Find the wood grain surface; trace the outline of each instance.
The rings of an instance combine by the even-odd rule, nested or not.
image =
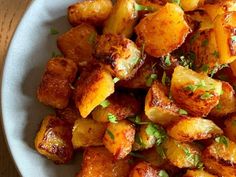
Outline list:
[[[31,0],[0,0],[0,69],[2,72],[2,68],[5,56],[10,42],[13,34],[20,20],[26,9],[30,3]],[[18,177],[20,176],[17,171],[13,161],[8,150],[7,146],[5,142],[4,136],[2,128],[2,124],[0,127],[0,177]]]

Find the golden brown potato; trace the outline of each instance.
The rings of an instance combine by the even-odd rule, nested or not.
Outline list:
[[[194,116],[203,117],[207,116],[210,111],[219,103],[220,95],[222,91],[222,83],[211,78],[203,74],[194,72],[190,69],[181,66],[177,66],[174,71],[171,82],[171,90],[172,96],[177,103],[184,109],[189,113]]]
[[[224,131],[226,136],[230,138],[229,139],[235,142],[236,142],[236,115],[231,115],[225,120],[224,124],[225,126]]]
[[[215,20],[214,21],[214,28],[216,35],[216,42],[218,46],[219,50],[220,65],[221,64],[227,64],[233,62],[236,58],[236,48],[235,33],[236,35],[234,28],[235,30],[236,24],[236,12],[228,12],[228,13],[217,16]]]
[[[71,60],[63,58],[53,58],[47,63],[46,70],[44,74],[41,82],[38,88],[37,93],[37,97],[39,101],[47,105],[51,106],[55,108],[61,109],[65,108],[68,104],[70,95],[71,95],[71,85],[74,80],[76,76],[77,71],[77,67],[75,63]]]
[[[203,5],[205,0],[180,0],[180,5],[183,9],[185,11],[191,11],[195,10],[199,7]]]
[[[218,177],[216,176],[211,174],[203,170],[187,170],[186,174],[182,177]]]
[[[167,2],[167,0],[154,0],[156,1],[150,0],[137,0],[136,2],[141,5],[146,6],[144,7],[148,7],[148,10],[145,11],[151,12],[149,11],[153,12],[151,11],[156,11],[163,7]]]
[[[94,27],[90,25],[83,23],[79,25],[78,26],[71,29],[67,32],[61,35],[57,40],[57,45],[58,47],[64,55],[66,57],[71,59],[80,67],[87,66],[93,59],[92,53],[93,51],[93,47],[96,41],[97,35],[97,33]]]
[[[108,72],[100,66],[94,66],[93,69],[86,71],[81,74],[80,79],[78,82],[75,92],[75,102],[76,106],[79,110],[82,117],[84,118],[88,116],[96,106],[97,106],[104,100],[114,92],[114,83],[112,77],[109,72]]]
[[[155,57],[159,57],[164,56],[176,49],[183,43],[188,33],[191,31],[189,27],[184,18],[184,13],[182,9],[176,4],[171,3],[167,3],[166,5],[156,12],[148,15],[140,21],[140,23],[136,26],[135,30],[138,38],[139,43],[143,43],[146,52],[150,55]]]
[[[133,125],[126,120],[122,120],[117,123],[110,123],[108,124],[106,132],[103,139],[103,142],[106,148],[114,155],[115,159],[122,159],[128,155],[131,152],[132,148],[132,144],[134,143],[135,133],[135,129]]]
[[[144,59],[142,58],[140,50],[139,50],[134,42],[120,35],[109,34],[105,34],[100,37],[95,48],[95,56],[96,56],[98,60],[102,61],[103,63],[110,72],[116,77],[120,79],[127,79],[131,78],[135,74],[137,70],[143,63]]]
[[[196,168],[202,167],[200,150],[195,146],[192,144],[180,142],[175,140],[171,138],[169,138],[165,143],[164,141],[163,148],[164,148],[166,152],[165,153],[168,160],[174,165],[180,168]]]
[[[138,163],[131,171],[129,175],[129,177],[157,177],[157,170],[154,169],[154,167],[153,169],[151,165],[143,161],[143,162]]]
[[[82,119],[77,119],[74,125],[72,132],[72,143],[74,148],[76,149],[81,147],[98,146],[103,145],[102,139],[104,135],[106,130],[107,124],[98,122],[90,118],[84,119],[80,118]]]
[[[129,157],[121,160],[114,160],[113,156],[106,148],[102,147],[89,147],[85,149],[83,156],[82,166],[82,170],[80,172],[77,177],[126,177],[128,176],[130,169]]]
[[[104,34],[113,34],[122,35],[126,37],[130,37],[132,34],[134,26],[136,23],[136,22],[138,15],[136,10],[135,9],[136,0],[117,0],[115,4],[109,17],[105,23],[103,31]]]
[[[215,123],[210,120],[199,118],[192,118],[184,117],[179,120],[176,121],[173,125],[169,127],[167,132],[170,136],[179,141],[186,142],[190,142],[192,141],[206,139],[214,137],[217,135],[223,134],[223,132]]]
[[[73,147],[71,141],[71,136],[72,138],[71,132],[71,128],[67,123],[53,115],[48,115],[50,116],[45,117],[37,134],[35,140],[35,147],[38,152],[43,155],[52,160],[56,163],[61,164],[68,162],[72,157],[73,151]]]
[[[236,76],[236,60],[234,61],[230,64],[230,67],[232,71],[234,76]]]
[[[171,100],[167,97],[167,88],[166,88],[161,84],[159,82],[155,81],[152,86],[149,90],[146,97],[145,102],[145,113],[148,118],[152,121],[159,124],[164,125],[166,125],[178,119],[179,119],[179,112],[180,108]]]
[[[71,24],[71,25],[76,26],[84,22],[97,26],[102,26],[104,22],[109,16],[112,9],[112,1],[110,0],[85,0],[87,1],[82,1],[72,5],[68,7],[68,19]]]
[[[141,108],[140,102],[132,96],[127,94],[117,93],[116,93],[112,95],[106,100],[107,104],[105,105],[100,105],[95,108],[92,113],[93,119],[100,122],[109,122],[109,117],[111,116],[115,117],[115,120],[122,120],[128,117],[131,117],[136,115],[140,112]]]
[[[210,172],[219,176],[230,177],[235,177],[236,175],[236,167],[235,169],[236,161],[236,144],[225,137],[221,136],[223,137],[216,137],[219,139],[215,139],[215,142],[205,149],[203,153],[203,161],[205,166]]]
[[[218,104],[209,114],[215,117],[222,117],[230,113],[236,112],[236,103],[235,92],[232,86],[227,82],[222,82],[222,89],[223,93],[221,94],[219,103]]]

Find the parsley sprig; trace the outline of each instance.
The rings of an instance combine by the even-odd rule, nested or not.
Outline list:
[[[114,123],[119,123],[117,121],[117,117],[114,115],[110,113],[108,113],[107,118],[109,122]]]

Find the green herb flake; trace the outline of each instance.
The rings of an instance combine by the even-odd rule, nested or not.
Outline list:
[[[227,137],[223,136],[219,136],[215,138],[215,140],[217,143],[224,144],[227,148],[229,144],[229,141]]]
[[[51,35],[55,35],[59,34],[59,31],[57,29],[53,28],[50,29],[50,33]]]
[[[119,78],[115,77],[114,79],[113,77],[113,82],[116,83],[120,80]]]
[[[164,170],[160,170],[157,175],[159,177],[169,177],[168,173]]]
[[[209,65],[205,64],[201,66],[200,70],[204,72],[208,72],[209,68]]]
[[[171,66],[170,54],[168,54],[168,55],[164,57],[164,62],[166,66]]]
[[[115,138],[112,132],[108,129],[106,131],[109,136],[113,141]]]
[[[192,45],[197,39],[200,35],[200,33],[198,32],[194,34],[190,39],[190,44]],[[179,0],[179,1],[180,1],[181,0]]]
[[[127,119],[134,123],[138,125],[141,125],[148,124],[148,122],[142,122],[140,116],[136,115],[138,116],[132,117],[130,117]]]
[[[206,39],[202,41],[201,46],[204,47],[208,46],[209,42],[209,41],[210,40]]]
[[[136,152],[131,152],[128,154],[134,157],[139,158],[145,160],[145,157],[143,155]]]
[[[170,78],[167,76],[165,71],[164,70],[162,77],[162,79],[161,80],[163,85],[169,84],[170,82]]]
[[[150,75],[146,81],[146,84],[149,88],[151,86],[154,80],[157,80],[157,74],[150,74]]]
[[[62,55],[57,53],[54,51],[53,50],[51,57],[53,58],[57,57],[61,57]]]
[[[146,133],[151,136],[153,136],[157,139],[156,143],[158,146],[164,142],[166,140],[167,136],[165,130],[161,127],[153,123],[149,123],[146,129]]]
[[[214,51],[212,54],[215,58],[219,58],[219,52],[218,51]]]
[[[108,107],[110,104],[111,103],[107,100],[105,100],[101,102],[100,105],[104,108]]]
[[[236,42],[236,35],[232,35],[234,36],[231,36],[231,40],[234,42]]]
[[[167,157],[166,156],[166,152],[165,154],[166,149],[165,149],[161,146],[156,146],[156,150],[159,155],[160,155],[162,159],[166,159]]]
[[[219,102],[216,107],[217,111],[220,111],[222,108],[222,104],[223,103]]]
[[[110,113],[108,113],[107,120],[108,118],[109,122],[114,123],[118,123],[117,120],[116,116]]]
[[[92,32],[88,37],[87,42],[88,40],[88,44],[93,45],[94,44],[96,40],[97,34],[96,32]]]
[[[155,10],[156,9],[150,6],[146,6],[135,3],[134,7],[136,11],[149,11],[154,12]]]
[[[187,111],[183,109],[179,109],[179,114],[182,115],[188,115],[188,112]]]
[[[200,99],[205,100],[210,98],[213,97],[213,94],[209,93],[210,92],[205,92],[205,93],[201,95]]]
[[[140,146],[145,147],[145,145],[142,139],[139,134],[135,134],[135,142],[140,145]]]

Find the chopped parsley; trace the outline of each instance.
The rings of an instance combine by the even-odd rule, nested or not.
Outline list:
[[[205,93],[201,95],[200,99],[205,100],[210,98],[213,97],[213,94],[209,93],[210,92],[205,92]]]
[[[149,88],[151,86],[154,80],[157,80],[157,74],[150,74],[150,75],[146,81],[146,84]]]
[[[171,66],[170,54],[166,55],[164,58],[164,62],[166,66]]]
[[[57,29],[53,28],[50,29],[50,33],[51,35],[55,35],[59,34],[59,31]]]
[[[198,32],[194,34],[190,39],[190,44],[192,45],[197,39],[200,35],[200,33]]]
[[[230,67],[229,66],[228,64],[221,64],[223,65],[216,64],[210,74],[210,75],[212,78],[214,74],[218,71],[226,67]]]
[[[130,155],[137,158],[144,159],[145,161],[145,157],[143,155],[136,152],[130,152],[129,155]]]
[[[156,150],[159,155],[160,155],[162,159],[166,159],[166,155],[165,150],[167,149],[165,149],[161,146],[156,146]]]
[[[146,6],[135,3],[134,7],[136,11],[151,11],[151,12],[155,11],[155,8],[154,8],[150,6]]]
[[[204,80],[202,80],[197,84],[193,85],[189,85],[184,88],[185,90],[189,91],[194,92],[198,89],[201,88],[205,88],[206,86],[206,84]]]
[[[170,78],[167,76],[165,71],[164,70],[162,77],[162,79],[161,80],[163,85],[169,84],[170,82]]]
[[[232,42],[236,42],[236,35],[234,35],[232,36],[231,37]]]
[[[142,138],[141,138],[139,134],[135,134],[135,142],[140,145],[140,146],[145,147],[145,145]]]
[[[187,111],[183,109],[179,109],[179,114],[182,115],[188,115],[188,112]]]
[[[100,105],[104,108],[108,107],[110,104],[111,103],[107,100],[105,100],[101,102]]]
[[[115,138],[112,132],[108,129],[106,131],[109,136],[113,141]]]
[[[224,144],[227,148],[229,144],[229,141],[227,137],[223,136],[219,136],[215,138],[215,140],[217,143]]]
[[[185,56],[180,56],[180,59],[179,64],[184,67],[188,68],[193,69],[194,65],[194,62],[196,58],[196,54],[192,51],[191,51]]]
[[[128,118],[128,120],[129,120],[134,123],[138,125],[148,124],[148,122],[142,122],[140,116],[136,115],[138,116]]]
[[[90,45],[93,45],[94,44],[96,40],[97,34],[96,32],[92,32],[88,37],[88,39],[87,40]]]
[[[206,39],[202,41],[201,46],[204,47],[208,46],[209,42],[209,41],[210,40]]]
[[[223,103],[219,102],[216,107],[217,111],[221,110],[222,106],[222,104]]]
[[[156,139],[156,144],[159,146],[161,144],[166,140],[167,136],[165,130],[161,127],[153,123],[149,123],[146,129],[146,133],[151,136],[154,136],[157,140]]]
[[[109,122],[114,123],[118,123],[117,120],[116,116],[110,113],[108,113],[107,120],[108,118]]]
[[[219,52],[218,51],[214,51],[212,54],[215,58],[219,58]]]
[[[203,64],[200,69],[200,70],[204,72],[208,72],[209,68],[210,67],[206,64]]]
[[[159,177],[169,177],[168,173],[164,170],[160,170],[157,175]]]
[[[119,78],[115,77],[114,79],[113,77],[113,82],[116,83],[120,80]]]

